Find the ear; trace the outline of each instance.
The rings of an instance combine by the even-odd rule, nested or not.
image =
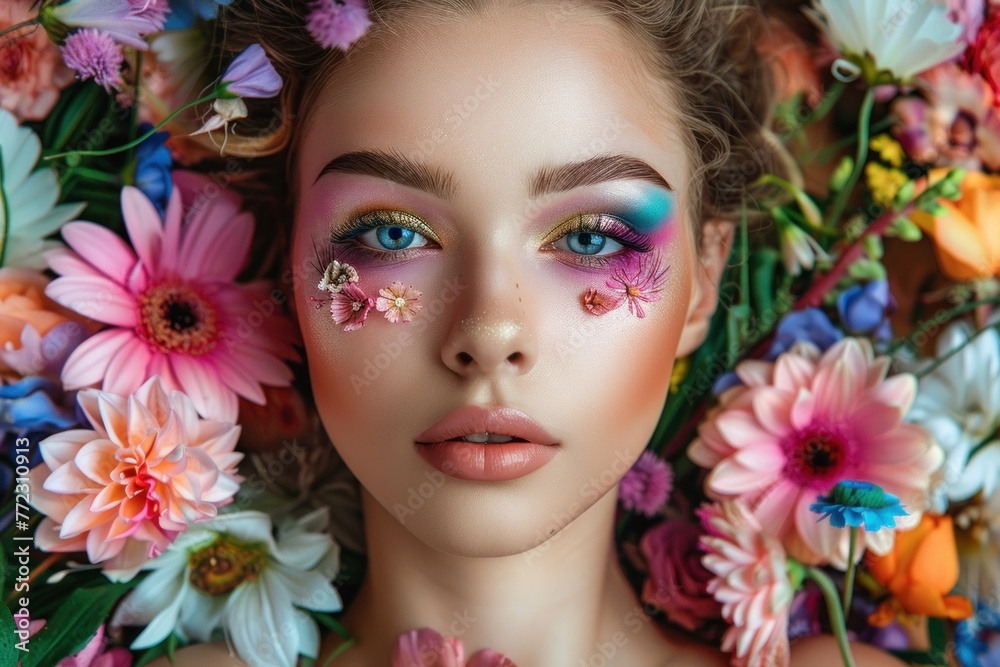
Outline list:
[[[681,336],[677,352],[679,358],[690,354],[701,345],[707,335],[711,319],[717,307],[719,292],[719,284],[729,256],[733,241],[735,228],[733,224],[724,220],[711,220],[703,225],[701,247],[698,256],[692,264],[692,291],[685,326]]]

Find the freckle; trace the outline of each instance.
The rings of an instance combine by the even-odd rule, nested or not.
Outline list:
[[[519,287],[519,283],[515,283],[515,288],[518,289]]]

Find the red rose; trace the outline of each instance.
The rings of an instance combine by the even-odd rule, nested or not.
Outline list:
[[[684,519],[674,519],[657,525],[646,532],[640,543],[640,550],[648,564],[649,574],[643,586],[642,595],[643,602],[654,605],[665,613],[670,621],[689,631],[694,631],[701,627],[705,621],[721,618],[721,606],[707,591],[707,585],[714,575],[701,565],[702,551],[698,542],[703,530],[696,524]]]

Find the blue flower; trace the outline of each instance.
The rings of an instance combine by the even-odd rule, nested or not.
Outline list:
[[[764,359],[773,361],[780,355],[793,347],[795,343],[802,341],[811,342],[823,351],[843,339],[844,335],[840,330],[835,327],[823,311],[817,308],[808,308],[803,310],[791,312],[782,319],[777,328],[774,342]]]
[[[30,376],[17,381],[0,385],[0,492],[6,493],[12,486],[16,462],[16,438],[25,437],[29,444],[28,468],[33,467],[41,461],[38,445],[40,440],[56,432],[61,431],[80,423],[75,408],[74,394],[64,393],[59,383],[41,376]]]
[[[795,343],[802,341],[814,343],[822,352],[844,338],[844,333],[835,327],[823,311],[817,308],[809,308],[787,314],[778,325],[772,345],[764,359],[772,362],[780,355],[793,347]],[[718,395],[730,387],[741,385],[741,382],[734,372],[728,372],[718,378],[713,385],[713,393]]]
[[[887,280],[878,280],[865,284],[852,287],[842,293],[837,300],[837,308],[840,319],[846,330],[855,335],[870,335],[879,341],[888,341],[891,337],[891,328],[888,317],[894,312],[897,306],[889,290],[889,286]]]
[[[170,150],[164,145],[170,136],[168,132],[158,132],[140,144],[136,151],[137,162],[135,174],[135,186],[149,198],[163,217],[172,189],[171,169],[173,165]],[[144,123],[139,129],[143,133],[147,132],[153,126]]]
[[[975,614],[969,618],[956,624],[954,633],[955,653],[962,667],[987,667],[1000,663],[1000,613],[992,609],[987,604],[979,603]]]
[[[234,0],[170,0],[171,13],[165,25],[165,30],[178,30],[190,27],[196,19],[210,20],[217,18],[219,6],[228,6]]]
[[[830,518],[831,525],[836,528],[842,528],[849,525],[854,529],[863,524],[867,532],[876,532],[884,527],[895,528],[895,517],[908,515],[897,497],[884,491],[881,487],[871,483],[862,481],[844,480],[837,483],[827,496],[819,496],[816,503],[810,504],[810,510],[822,515],[819,520]]]

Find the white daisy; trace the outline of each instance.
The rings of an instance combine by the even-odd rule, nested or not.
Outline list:
[[[220,626],[240,659],[252,665],[265,664],[277,667],[295,667],[298,654],[316,659],[320,641],[317,623],[302,609],[335,613],[343,608],[340,596],[330,582],[339,570],[339,547],[324,531],[328,522],[326,507],[281,524],[274,539],[270,515],[255,511],[235,512],[195,524],[158,557],[143,568],[153,570],[121,603],[112,624],[147,626],[131,645],[133,650],[155,646],[173,633],[186,640],[209,641]]]
[[[996,491],[1000,482],[1000,336],[994,327],[969,340],[976,332],[968,322],[959,321],[946,328],[937,341],[936,358],[940,359],[962,347],[920,380],[917,398],[907,420],[920,424],[930,432],[946,453],[942,479],[935,489],[933,500],[935,510],[943,512],[950,501],[964,501],[981,491],[988,497]],[[937,361],[926,360],[921,367],[928,368]]]
[[[63,246],[59,241],[43,239],[57,231],[63,224],[77,217],[83,209],[83,204],[57,204],[60,188],[56,173],[51,167],[34,170],[41,153],[41,143],[38,137],[30,128],[19,126],[14,116],[6,110],[0,109],[0,151],[2,155],[2,179],[0,185],[5,206],[0,205],[0,232],[1,236],[4,211],[8,214],[6,247],[3,256],[3,265],[42,269],[48,268],[42,254],[47,250]]]
[[[806,10],[815,23],[826,33],[833,44],[848,58],[866,58],[873,63],[875,73],[887,71],[897,80],[905,80],[955,56],[965,49],[966,44],[961,38],[964,27],[949,20],[948,11],[944,3],[908,0],[814,0],[814,8]]]

